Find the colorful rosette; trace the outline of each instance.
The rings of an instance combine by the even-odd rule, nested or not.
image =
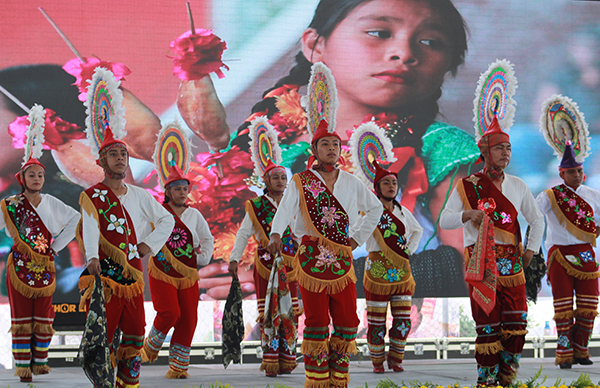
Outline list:
[[[513,66],[508,60],[497,60],[490,65],[486,72],[482,73],[479,79],[475,94],[474,105],[474,112],[475,135],[477,142],[487,130],[491,124],[495,113],[501,127],[505,132],[508,132],[513,123],[516,103],[513,98],[517,87],[517,80],[514,73]]]
[[[582,163],[590,152],[590,148],[588,126],[585,120],[583,113],[579,111],[578,106],[574,101],[567,97],[560,95],[553,95],[543,103],[541,108],[542,112],[540,119],[540,129],[546,141],[553,149],[559,160],[562,159],[565,149],[566,142],[571,141],[573,150],[578,163]]]
[[[172,166],[176,165],[184,175],[187,173],[192,157],[191,143],[185,131],[181,129],[181,125],[175,122],[164,126],[158,134],[158,139],[156,143],[153,159],[158,174],[160,186],[164,189],[164,185],[167,181]]]
[[[197,80],[203,78],[209,74],[214,72],[220,79],[226,77],[220,68],[223,68],[229,71],[229,67],[222,62],[222,54],[227,48],[226,42],[213,34],[211,30],[203,29],[195,29],[195,33],[192,34],[191,30],[185,33],[170,43],[170,47],[175,55],[173,58],[173,74],[182,80]]]
[[[119,89],[120,83],[114,76],[112,72],[99,66],[95,70],[87,90],[87,98],[85,102],[87,118],[86,119],[86,135],[94,157],[98,158],[98,151],[102,144],[107,126],[110,126],[115,139],[119,140],[126,136],[125,127],[125,110],[123,106],[123,95],[121,90]]]
[[[259,116],[253,120],[248,128],[250,139],[249,145],[250,147],[252,160],[254,164],[254,173],[258,178],[262,178],[267,167],[269,160],[278,165],[282,162],[281,149],[278,142],[278,136],[272,125],[268,121],[267,116]]]
[[[338,105],[337,92],[335,81],[330,69],[322,62],[312,64],[310,80],[308,86],[307,95],[302,97],[302,104],[307,112],[308,120],[307,125],[308,133],[312,136],[317,129],[321,120],[325,120],[329,124],[328,128],[328,132],[333,133],[336,127],[336,113]]]
[[[349,145],[351,157],[351,161],[354,167],[354,174],[365,183],[368,187],[372,187],[375,178],[376,172],[373,162],[375,160],[386,162],[392,162],[396,161],[393,151],[393,145],[386,135],[385,130],[378,126],[375,122],[371,121],[360,125],[353,133],[349,140]]]
[[[27,163],[31,158],[38,159],[42,156],[44,141],[45,115],[46,113],[42,105],[34,104],[30,111],[28,118],[29,122],[30,123],[26,132],[25,131],[26,139],[24,150],[25,152],[23,160],[23,164]]]

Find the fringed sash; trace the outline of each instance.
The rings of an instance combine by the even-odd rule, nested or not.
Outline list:
[[[385,209],[373,234],[373,235],[380,248],[380,252],[370,252],[365,264],[365,274],[363,282],[364,288],[372,293],[382,295],[392,295],[407,291],[414,293],[415,283],[411,271],[408,253],[406,252],[407,242],[405,226],[389,209]]]
[[[277,210],[265,195],[246,201],[246,212],[249,216],[252,222],[253,226],[259,237],[257,241],[258,246],[255,255],[255,267],[259,275],[265,280],[269,280],[274,260],[266,248],[268,246],[272,223],[276,210]],[[292,266],[295,254],[293,237],[289,225],[281,237],[283,244],[282,256],[285,264],[289,281],[296,280],[297,271]]]
[[[496,302],[496,286],[498,274],[496,263],[494,233],[494,228],[490,218],[486,215],[480,225],[477,241],[472,250],[472,255],[467,249],[467,255],[468,259],[465,276],[465,281],[473,287],[472,294],[473,299],[482,309],[488,316],[493,309]]]
[[[331,192],[313,172],[308,170],[295,175],[292,180],[296,183],[300,196],[300,214],[308,228],[307,234],[303,238],[296,257],[296,264],[299,269],[298,280],[300,285],[311,292],[321,292],[326,289],[328,293],[334,294],[340,292],[350,283],[356,283],[356,278],[352,262],[352,250],[348,234],[349,228],[349,218],[343,207]]]
[[[165,209],[173,215],[175,222],[174,228],[169,238],[158,254],[150,259],[148,267],[149,275],[156,279],[172,285],[178,289],[185,289],[195,285],[199,278],[197,267],[196,254],[194,249],[193,234],[181,219],[176,214],[168,204],[164,204]]]
[[[591,244],[577,244],[573,245],[563,246],[556,245],[552,246],[548,253],[548,271],[555,260],[566,269],[567,274],[581,280],[598,279],[600,275],[598,271],[599,265],[595,257],[595,253]]]
[[[596,246],[596,226],[592,207],[582,198],[576,193],[565,185],[561,184],[545,191],[550,201],[552,210],[559,222],[567,231],[580,240]]]
[[[99,248],[99,258],[101,269],[101,276],[105,290],[106,302],[108,303],[112,295],[129,299],[142,293],[144,288],[142,265],[137,249],[137,240],[134,225],[129,215],[113,191],[103,184],[99,183],[81,193],[79,202],[82,210],[96,219],[100,229]],[[80,276],[79,285],[80,289],[86,291],[82,296],[81,303],[90,298],[94,283],[94,276],[90,275],[87,267]],[[82,224],[80,220],[76,235],[81,248],[85,255],[82,233]]]
[[[7,262],[8,275],[14,288],[26,298],[33,298],[49,296],[55,292],[55,266],[51,248],[52,236],[42,221],[35,209],[23,194],[18,194],[1,201],[2,212],[5,220],[6,227],[13,239],[14,243]]]

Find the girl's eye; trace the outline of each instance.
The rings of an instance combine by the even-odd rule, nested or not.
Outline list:
[[[444,42],[442,40],[432,39],[421,39],[420,42],[421,43],[434,49],[443,49],[445,46]]]
[[[391,33],[390,31],[382,30],[377,30],[373,31],[367,31],[367,33],[368,35],[382,39],[387,39],[391,37]]]

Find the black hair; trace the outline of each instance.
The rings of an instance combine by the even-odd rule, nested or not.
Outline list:
[[[378,199],[381,199],[382,197],[380,185],[382,181],[381,179],[375,186],[375,193]],[[392,201],[402,212],[402,207],[400,203],[395,199],[397,198],[393,198]]]
[[[422,148],[422,138],[428,127],[432,124],[439,112],[438,100],[442,95],[441,88],[425,101],[415,101],[414,105],[407,107],[412,117],[405,126],[392,141],[394,146],[412,146],[419,156]],[[464,63],[464,59],[467,51],[467,27],[464,20],[459,12],[450,0],[414,0],[425,2],[443,19],[445,31],[452,44],[452,53],[449,71],[452,75],[456,75],[459,66]],[[327,39],[341,22],[358,6],[371,0],[321,0],[317,6],[312,20],[308,27],[314,29],[320,38]],[[309,82],[312,64],[301,51],[295,57],[296,63],[285,77],[278,80],[274,86],[263,93],[263,99],[253,106],[252,113],[265,112],[269,118],[278,111],[275,105],[276,100],[274,97],[264,98],[269,92],[286,84],[305,86]],[[237,145],[243,150],[248,150],[248,136],[240,136],[232,141],[232,145]],[[245,130],[251,123],[245,122],[238,129],[238,134]],[[401,112],[396,112],[400,118],[406,116]],[[410,131],[405,130],[410,127]]]

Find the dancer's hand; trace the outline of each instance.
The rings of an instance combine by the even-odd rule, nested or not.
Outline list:
[[[467,210],[463,212],[462,217],[462,222],[465,223],[468,221],[471,221],[475,227],[479,227],[479,226],[483,220],[485,214],[483,211],[479,210]]]
[[[229,263],[228,270],[229,274],[233,277],[231,278],[237,278],[238,270],[238,262],[236,261],[231,261]]]
[[[351,249],[353,250],[357,248],[358,247],[358,243],[352,238],[350,240]]]
[[[275,233],[271,235],[270,240],[267,249],[272,256],[276,256],[280,254],[283,248],[283,244],[279,234]]]
[[[534,254],[534,251],[527,249],[523,256],[523,264],[524,268],[527,268],[529,265],[531,261]]]
[[[100,275],[101,273],[101,267],[98,258],[94,258],[90,260],[89,260],[87,264],[87,268],[89,273],[94,276],[96,275]]]
[[[139,243],[137,246],[139,255],[140,255],[140,258],[144,257],[148,254],[151,253],[151,249],[150,248],[147,244],[143,243]]]

